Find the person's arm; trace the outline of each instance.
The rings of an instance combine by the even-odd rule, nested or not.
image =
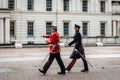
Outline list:
[[[72,41],[67,45],[70,46],[74,44],[74,40]]]
[[[81,45],[80,46],[81,40],[81,34],[79,33],[76,34],[75,43],[76,41],[75,45],[75,49],[79,50],[79,48]]]
[[[51,38],[51,35],[45,35],[47,36],[42,36],[45,38]]]
[[[57,42],[56,38],[57,40],[56,35],[52,35],[50,41],[49,40],[48,44],[53,44],[57,43]]]
[[[69,46],[73,45],[75,43],[75,39],[76,35],[74,35],[73,38],[74,38],[73,41],[72,41],[67,45]]]

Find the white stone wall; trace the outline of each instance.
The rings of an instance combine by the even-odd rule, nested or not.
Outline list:
[[[52,22],[53,25],[56,25],[56,11],[58,11],[58,25],[57,23],[59,33],[63,36],[63,22],[67,21],[68,22],[70,23],[69,34],[71,36],[75,35],[74,34],[74,24],[78,24],[82,26],[82,22],[84,21],[88,21],[89,23],[88,32],[88,36],[99,36],[100,34],[100,22],[102,21],[107,23],[106,28],[106,36],[111,36],[111,14],[107,12],[103,15],[101,14],[99,8],[98,10],[100,3],[99,5],[99,0],[88,0],[88,13],[83,13],[82,10],[82,0],[70,0],[69,5],[69,12],[63,12],[63,0],[53,0],[52,5],[53,3],[52,12],[46,12],[46,0],[34,0],[34,11],[27,11],[27,0],[21,1],[17,0],[16,11],[12,12],[11,15],[11,20],[15,20],[16,22],[16,40],[24,40],[29,41],[29,40],[33,41],[34,40],[36,41],[40,39],[40,37],[38,37],[46,34],[46,22]],[[29,38],[27,35],[27,21],[33,21],[34,23],[34,36],[33,38]],[[111,0],[108,0],[105,2],[110,4]],[[108,5],[106,4],[106,9]],[[82,32],[82,27],[81,29],[81,34]],[[22,5],[24,6],[20,6],[20,4]],[[106,10],[107,11],[110,9]],[[111,7],[110,5],[109,7]]]
[[[102,0],[88,0],[88,12],[82,12],[82,0],[70,0],[69,5],[69,12],[64,12],[63,9],[63,0],[53,0],[52,4],[52,10],[51,12],[47,12],[46,9],[46,0],[34,0],[34,11],[28,11],[27,8],[27,0],[15,0],[15,10],[11,12],[10,16],[10,20],[13,21],[15,21],[15,38],[11,38],[10,37],[11,41],[18,40],[16,41],[21,41],[26,44],[28,40],[29,41],[33,41],[36,43],[41,43],[46,41],[42,39],[39,37],[46,34],[46,22],[52,22],[53,25],[57,25],[58,26],[58,30],[61,36],[63,36],[63,22],[67,22],[66,21],[70,23],[69,29],[69,36],[73,36],[74,34],[74,24],[79,24],[81,27],[82,25],[82,22],[87,21],[89,26],[88,27],[88,35],[89,37],[93,37],[100,36],[100,22],[105,22],[106,24],[106,36],[112,36],[112,20],[117,18],[118,17],[114,18],[114,17],[112,14],[112,9],[111,0],[105,0],[106,2],[106,13],[100,13],[100,1]],[[27,22],[29,21],[33,21],[34,23],[34,37],[28,37],[27,34]],[[0,7],[2,8],[6,7],[7,9],[8,5],[7,0],[0,0]],[[58,12],[58,16],[56,17],[56,11]],[[95,40],[91,39],[92,42],[95,42]],[[2,43],[2,38],[1,38],[0,42]],[[56,24],[56,21],[58,21],[58,24]],[[81,28],[81,34],[82,32],[82,27]],[[3,37],[1,35],[0,33],[0,37]],[[58,17],[58,20],[56,20],[57,18]],[[0,29],[2,30],[1,26]],[[9,24],[6,25],[9,26]],[[118,16],[119,17],[120,19],[120,16]],[[83,40],[86,41],[88,40]],[[2,2],[3,1],[5,2]]]
[[[16,39],[19,40],[21,39],[26,40],[30,39],[35,40],[40,40],[37,38],[41,38],[39,36],[45,35],[46,33],[46,22],[53,22],[53,25],[56,25],[56,17],[55,13],[41,13],[41,14],[38,12],[34,12],[28,13],[30,12],[26,12],[18,13],[20,12],[15,12],[11,14],[11,20],[15,20],[16,24]],[[90,14],[90,15],[88,14],[84,15],[86,14],[74,13],[69,13],[69,15],[66,13],[59,13],[58,18],[58,30],[62,37],[63,35],[63,22],[68,21],[70,23],[69,30],[70,30],[69,33],[70,33],[69,36],[73,36],[74,34],[74,24],[78,24],[82,26],[82,22],[84,21],[88,21],[89,24],[88,29],[88,36],[97,37],[95,36],[100,36],[100,22],[103,21],[101,22],[106,22],[107,26],[106,24],[106,36],[112,36],[111,31],[111,16],[109,15],[105,16],[107,15],[94,15]],[[27,37],[27,22],[29,21],[33,21],[34,23],[34,38],[31,38]],[[81,28],[80,32],[81,30],[81,34],[82,32],[82,28]]]

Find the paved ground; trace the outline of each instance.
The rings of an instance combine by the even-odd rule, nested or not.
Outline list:
[[[48,48],[32,48],[14,49],[0,49],[0,80],[120,80],[120,47],[85,47],[85,50],[87,58],[92,64],[95,67],[93,68],[89,67],[90,69],[89,73],[81,73],[80,70],[83,69],[83,65],[81,60],[78,60],[78,61],[73,68],[71,72],[67,72],[67,73],[65,76],[61,75],[57,75],[57,73],[59,70],[59,66],[58,66],[56,61],[54,61],[54,62],[50,68],[45,76],[38,72],[38,68],[42,68],[46,61],[45,62],[41,62],[48,53]],[[63,61],[64,59],[65,66],[67,66],[71,60],[69,59],[69,55],[70,55],[73,48],[71,47],[67,48],[62,48],[62,52],[61,53]]]

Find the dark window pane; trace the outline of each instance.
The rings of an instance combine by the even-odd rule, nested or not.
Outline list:
[[[105,36],[105,23],[101,23],[101,36]]]
[[[64,11],[69,11],[69,0],[64,0],[63,5],[64,5],[63,8],[64,6]]]
[[[51,32],[52,26],[51,28],[52,24],[51,22],[47,22],[46,25],[46,35],[50,35],[51,33]]]
[[[88,10],[88,1],[87,0],[83,0],[82,9],[83,12],[87,12]]]
[[[10,36],[13,37],[15,36],[15,22],[10,22]]]
[[[52,11],[52,0],[46,0],[46,11]]]
[[[69,36],[69,24],[70,23],[66,22],[62,25],[64,25],[64,36]]]
[[[8,0],[8,8],[12,10],[14,10],[15,5],[15,1],[13,0]]]
[[[105,1],[101,1],[100,5],[101,3],[100,7],[101,5],[101,10],[100,8],[101,12],[104,12],[105,14]]]
[[[28,10],[33,10],[34,8],[34,0],[28,0]]]
[[[83,36],[87,36],[88,32],[87,34],[88,30],[88,23],[84,23],[82,24],[83,28]]]
[[[28,28],[27,33],[28,31],[28,36],[33,36],[34,34],[34,28],[33,30],[34,26],[34,23],[32,22],[28,22]]]

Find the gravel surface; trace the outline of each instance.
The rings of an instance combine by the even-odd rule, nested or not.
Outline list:
[[[0,80],[120,80],[120,47],[116,47],[112,46],[114,47],[85,47],[85,50],[87,58],[91,63],[94,67],[95,68],[89,67],[90,71],[88,73],[84,73],[80,72],[83,68],[83,65],[81,59],[77,61],[72,70],[70,71],[72,72],[66,72],[66,75],[59,75],[56,73],[60,70],[56,60],[53,63],[48,71],[46,75],[42,75],[38,70],[38,69],[43,67],[43,66],[47,60],[46,59],[43,63],[42,61],[47,54],[48,54],[49,50],[48,48],[32,48],[14,49],[15,48],[7,49],[0,49]],[[72,51],[73,47],[68,47],[70,48],[62,48],[62,53],[61,51],[62,58],[64,62],[65,66],[66,66],[70,63],[71,59],[69,59],[69,57]],[[99,57],[96,57],[97,56]]]

